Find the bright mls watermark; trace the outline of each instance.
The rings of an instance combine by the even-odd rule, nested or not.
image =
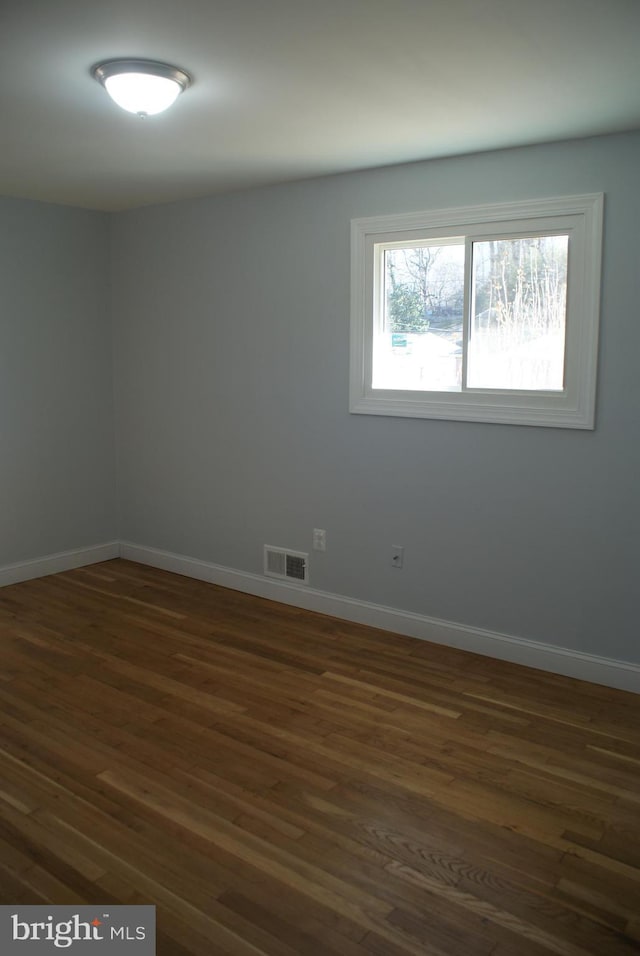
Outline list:
[[[155,906],[148,905],[130,906],[95,906],[1,905],[0,910],[0,955],[5,956],[41,956],[54,953],[68,952],[76,956],[156,956],[155,933]]]

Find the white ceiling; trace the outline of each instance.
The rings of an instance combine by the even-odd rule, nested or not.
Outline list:
[[[439,156],[640,128],[640,0],[172,0],[0,0],[0,193],[108,210],[116,210],[256,185]],[[119,56],[164,59],[192,73],[195,83],[168,113],[143,121],[118,109],[89,73],[95,62]]]

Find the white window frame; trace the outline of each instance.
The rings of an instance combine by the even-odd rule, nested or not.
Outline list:
[[[351,321],[350,412],[359,414],[460,420],[586,429],[594,429],[602,251],[603,194],[589,194],[519,202],[463,207],[354,219],[351,224]],[[379,259],[385,243],[446,239],[455,236],[464,236],[468,249],[472,241],[558,234],[569,235],[564,383],[563,391],[537,391],[467,388],[462,391],[413,391],[372,388],[372,368],[376,309],[381,308],[379,292]],[[465,303],[465,344],[470,317],[470,269],[467,261]]]

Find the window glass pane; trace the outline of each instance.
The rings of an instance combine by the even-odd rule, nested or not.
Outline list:
[[[382,321],[378,327],[374,349],[373,388],[416,390],[460,390],[462,383],[462,357],[465,247],[463,237],[448,240],[384,249],[382,266]]]
[[[467,386],[473,388],[562,391],[564,382],[568,235],[473,242],[472,283],[472,310],[468,352]]]

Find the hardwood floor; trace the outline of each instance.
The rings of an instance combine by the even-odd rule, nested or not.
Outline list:
[[[640,697],[349,624],[126,562],[118,560],[0,589],[0,903],[152,903],[157,906],[158,956],[375,956],[565,956],[630,954],[640,952]]]

